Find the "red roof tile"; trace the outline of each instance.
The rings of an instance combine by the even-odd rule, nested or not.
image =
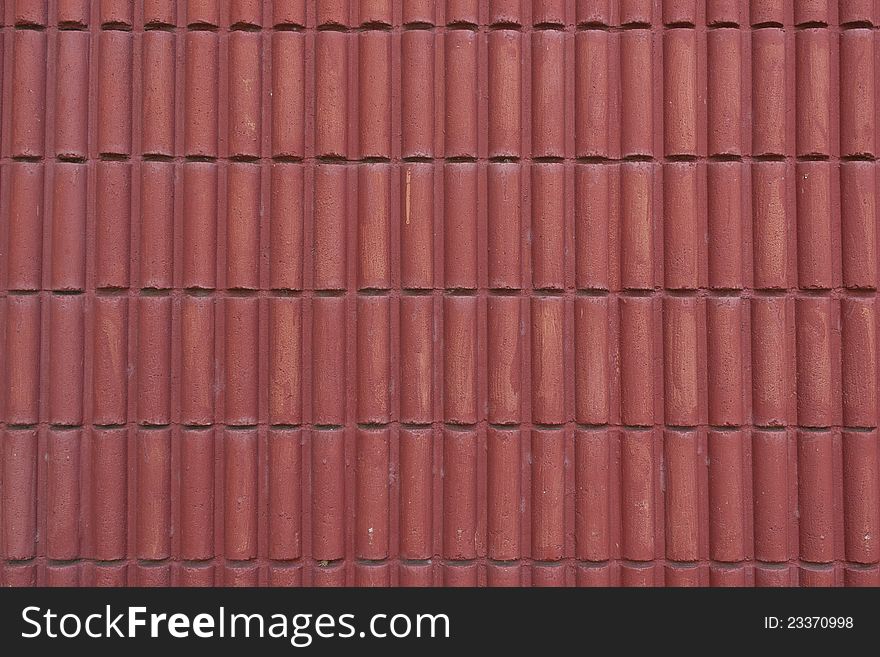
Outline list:
[[[874,1],[690,0],[350,0],[20,1],[3,3],[0,39],[0,583],[11,585],[627,585],[878,585],[880,579],[880,446],[878,442],[876,94]]]

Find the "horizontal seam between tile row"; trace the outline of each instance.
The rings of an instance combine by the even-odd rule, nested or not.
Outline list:
[[[328,22],[309,25],[295,22],[260,25],[245,20],[226,25],[197,21],[178,24],[159,20],[138,23],[119,21],[102,21],[94,25],[74,20],[49,22],[17,21],[7,25],[0,25],[0,30],[43,31],[115,31],[132,32],[167,31],[228,33],[239,32],[339,32],[353,34],[365,32],[428,31],[469,31],[473,32],[506,30],[540,32],[544,31],[577,32],[595,31],[618,32],[640,30],[661,31],[684,30],[707,31],[727,29],[750,30],[764,30],[768,29],[797,30],[824,29],[832,31],[877,29],[878,25],[866,20],[859,20],[837,23],[822,21],[805,21],[794,23],[771,21],[748,23],[736,21],[695,22],[691,21],[670,21],[666,22],[636,21],[615,24],[598,21],[540,21],[528,23],[514,20],[485,22],[453,21],[445,24],[421,21],[391,22],[380,20],[364,22],[356,25]]]
[[[0,426],[12,431],[32,431],[44,428],[63,431],[86,429],[107,430],[140,429],[151,431],[164,431],[177,428],[183,430],[226,429],[234,431],[273,430],[310,430],[320,432],[334,432],[350,428],[377,430],[397,427],[404,430],[413,429],[449,428],[455,431],[473,431],[483,427],[498,430],[558,430],[570,428],[587,431],[617,430],[648,433],[660,430],[691,433],[701,430],[731,433],[746,431],[756,431],[778,433],[782,434],[792,430],[808,433],[827,433],[837,431],[860,433],[870,433],[878,429],[877,425],[848,425],[844,424],[814,425],[787,424],[783,425],[739,424],[655,424],[583,423],[572,420],[558,423],[524,422],[492,422],[485,420],[470,423],[441,420],[429,422],[413,422],[393,420],[386,422],[375,422],[315,423],[310,422],[294,423],[273,423],[269,422],[243,423],[216,422],[196,423],[175,422],[157,423],[134,421],[119,423],[63,423],[47,421],[22,423],[0,422]]]
[[[841,155],[819,154],[797,155],[770,154],[748,155],[715,154],[709,155],[679,154],[661,156],[633,154],[616,158],[604,156],[526,156],[513,155],[479,156],[366,156],[362,158],[349,158],[326,155],[294,156],[284,155],[233,155],[223,156],[101,153],[95,156],[41,155],[3,155],[0,162],[43,164],[88,164],[98,162],[188,164],[197,163],[224,165],[253,165],[280,164],[326,166],[356,166],[423,164],[443,165],[470,164],[570,165],[615,166],[630,164],[653,164],[662,169],[664,165],[734,163],[744,164],[825,162],[831,164],[841,164],[853,162],[876,162],[879,157],[873,154],[853,154]]]
[[[302,556],[289,559],[265,557],[254,557],[250,559],[231,559],[220,556],[209,557],[202,559],[182,559],[176,556],[163,557],[154,559],[127,556],[111,559],[101,559],[90,557],[79,557],[71,559],[58,559],[44,556],[21,559],[5,559],[6,563],[14,567],[35,564],[43,564],[49,567],[81,565],[108,566],[124,566],[135,565],[149,567],[172,565],[187,567],[227,566],[232,567],[268,566],[329,568],[333,569],[347,564],[362,565],[443,566],[484,565],[510,568],[518,566],[557,567],[575,566],[591,569],[617,565],[645,568],[660,566],[694,569],[707,566],[734,570],[752,565],[768,566],[783,569],[793,567],[820,570],[832,570],[838,566],[866,570],[876,568],[880,560],[867,562],[844,559],[833,559],[829,561],[812,561],[799,557],[783,560],[764,560],[756,557],[727,561],[715,558],[692,560],[677,560],[664,557],[641,560],[622,557],[592,560],[570,556],[552,560],[523,557],[508,559],[499,559],[487,556],[457,559],[437,555],[424,558],[389,557],[373,559],[358,557],[352,558],[321,559],[313,556]]]
[[[599,288],[485,287],[463,288],[459,287],[439,288],[409,287],[347,289],[343,288],[249,288],[88,286],[80,289],[66,289],[46,288],[35,289],[13,288],[0,292],[0,297],[31,297],[35,296],[74,297],[93,295],[100,297],[134,297],[161,298],[179,296],[199,298],[239,298],[276,297],[280,298],[405,297],[461,297],[560,298],[567,297],[606,298],[610,297],[637,298],[665,297],[670,298],[710,298],[724,299],[741,298],[747,300],[751,298],[834,298],[850,296],[857,298],[875,298],[877,288],[853,287],[731,288],[727,287],[659,288],[623,288],[617,289]]]

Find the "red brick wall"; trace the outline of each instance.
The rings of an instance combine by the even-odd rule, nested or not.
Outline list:
[[[876,30],[880,16],[873,0],[447,0],[297,1],[227,0],[6,0],[0,3],[0,373],[0,582],[5,584],[546,585],[880,585],[880,456],[877,434]]]

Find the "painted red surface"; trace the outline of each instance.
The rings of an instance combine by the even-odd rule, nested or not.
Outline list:
[[[880,585],[880,451],[877,426],[877,8],[873,0],[500,0],[222,1],[6,0],[0,3],[0,412],[0,582],[7,585]]]

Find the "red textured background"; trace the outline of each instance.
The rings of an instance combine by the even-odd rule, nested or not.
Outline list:
[[[228,1],[0,0],[0,218],[0,420],[0,580],[3,584],[548,585],[880,585],[880,455],[877,432],[877,86],[879,14],[873,0],[494,0]]]

